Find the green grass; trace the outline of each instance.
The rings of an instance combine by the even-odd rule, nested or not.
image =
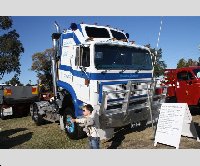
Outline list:
[[[0,126],[1,130],[0,135],[0,149],[7,149],[11,148],[16,149],[83,149],[87,148],[87,138],[82,139],[78,140],[71,140],[66,136],[65,132],[60,130],[58,123],[50,123],[40,126],[36,126],[34,122],[32,121],[30,116],[25,117],[9,119],[5,120],[0,120]]]
[[[0,136],[0,149],[85,149],[88,147],[88,143],[87,138],[82,139],[78,140],[70,140],[64,131],[61,131],[58,123],[48,123],[44,125],[38,126],[33,122],[30,116],[25,117],[8,119],[6,120],[0,120],[0,129],[1,127]],[[175,149],[174,147],[166,146],[168,145],[158,144],[155,148],[154,143],[152,136],[153,135],[151,126],[150,126],[143,130],[127,129],[123,129],[117,132],[114,137],[110,140],[105,141],[101,141],[100,145],[101,149],[113,148],[124,149]],[[180,145],[180,149],[200,149],[200,142],[198,142],[193,138],[181,137]],[[200,114],[195,114],[197,115],[193,115],[193,120],[196,124],[196,128],[199,136],[200,136]]]

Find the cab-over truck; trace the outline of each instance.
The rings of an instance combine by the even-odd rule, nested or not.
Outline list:
[[[84,134],[80,125],[71,122],[71,118],[79,117],[83,116],[81,107],[86,104],[91,104],[94,109],[93,113],[101,138],[107,138],[111,136],[115,128],[121,127],[130,124],[145,125],[150,115],[149,98],[152,94],[150,90],[152,86],[153,78],[153,65],[152,61],[153,57],[148,47],[141,46],[129,41],[129,35],[120,30],[107,26],[71,23],[70,27],[61,32],[57,23],[55,23],[57,32],[52,34],[54,54],[51,58],[52,64],[53,85],[54,98],[50,101],[42,101],[33,103],[32,117],[36,124],[40,125],[44,119],[54,122],[59,121],[61,128],[65,130],[67,134],[70,138],[75,139],[82,137]],[[161,100],[158,98],[155,100],[150,100],[158,104]],[[152,103],[151,105],[156,105]]]

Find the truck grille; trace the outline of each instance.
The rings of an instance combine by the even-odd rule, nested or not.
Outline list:
[[[142,96],[140,97],[147,95],[147,90],[144,90],[147,88],[147,84],[145,83],[135,83],[132,88],[135,89],[140,90],[138,91],[131,92],[131,98],[134,97],[138,97]],[[115,91],[126,90],[126,84],[120,84],[116,85],[103,85],[103,91],[109,92],[111,91]],[[108,103],[109,101],[118,100],[123,100],[125,96],[125,93],[112,93],[108,94]]]

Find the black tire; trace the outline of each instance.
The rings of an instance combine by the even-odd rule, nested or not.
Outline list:
[[[145,120],[140,121],[140,124],[139,129],[144,130],[147,126],[148,119],[147,121],[147,119]]]
[[[64,128],[67,135],[70,139],[75,139],[75,140],[85,137],[86,133],[84,132],[82,127],[80,127],[77,123],[73,123],[69,120],[72,118],[75,118],[75,113],[73,109],[69,107],[67,107],[64,111],[63,118]]]
[[[38,110],[39,112],[37,104],[34,103],[33,105],[33,109],[32,112],[33,110],[32,115],[32,119],[35,123],[38,127],[39,126],[43,124],[44,122],[44,121],[41,115],[38,114]]]
[[[3,114],[3,109],[1,105],[0,107],[0,116],[2,120],[5,120],[6,118]]]

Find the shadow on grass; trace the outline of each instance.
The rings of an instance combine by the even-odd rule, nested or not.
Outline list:
[[[26,128],[15,128],[17,129],[13,129],[2,131],[0,133],[0,149],[9,149],[28,141],[32,138],[32,134],[34,133],[30,132],[29,132],[25,134],[18,135],[14,137],[11,137],[12,135],[22,131],[26,131],[28,129]]]
[[[149,127],[147,126],[143,126],[139,127],[131,128],[131,125],[128,125],[128,126],[121,128],[117,129],[117,130],[112,138],[107,141],[108,142],[112,142],[110,146],[106,149],[116,149],[120,146],[122,142],[125,138],[125,135],[130,133],[138,131],[137,132],[143,131],[146,127]]]

